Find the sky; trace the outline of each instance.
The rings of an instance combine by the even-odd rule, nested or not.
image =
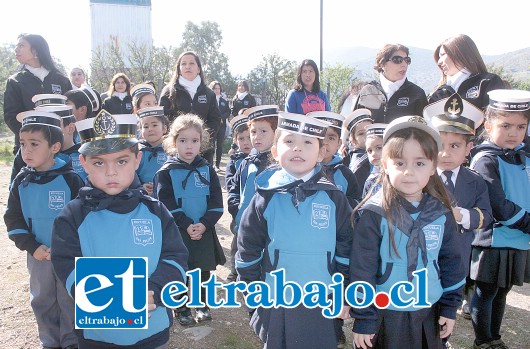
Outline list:
[[[388,43],[399,43],[407,46],[434,50],[438,44],[448,37],[462,33],[471,36],[484,56],[510,52],[530,46],[528,23],[530,2],[518,0],[446,0],[442,1],[422,0],[323,0],[323,56],[326,63],[326,49],[361,46],[379,49]],[[152,25],[153,45],[177,47],[180,43],[185,24],[188,20],[198,24],[203,21],[214,21],[219,24],[223,37],[223,45],[220,50],[229,57],[229,68],[233,73],[244,76],[260,63],[262,56],[274,53],[291,60],[300,61],[309,57],[319,63],[320,57],[320,0],[269,0],[263,1],[245,0],[152,0]],[[20,0],[15,2],[5,2],[0,15],[0,44],[15,44],[20,33],[31,33],[40,34],[48,41],[52,55],[60,60],[68,70],[79,65],[88,69],[90,58],[90,0]]]

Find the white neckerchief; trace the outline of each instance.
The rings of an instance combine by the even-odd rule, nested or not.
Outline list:
[[[25,65],[25,68],[42,81],[43,81],[45,77],[49,74],[49,71],[45,68],[43,66],[36,68],[32,67],[28,65]]]
[[[118,92],[114,91],[112,95],[117,97],[121,100],[123,101],[126,96],[127,96],[127,92]]]
[[[201,83],[201,79],[200,75],[198,75],[193,79],[195,80],[188,80],[182,76],[179,76],[179,84],[187,90],[190,95],[192,100],[193,100],[194,97],[196,93],[197,89]]]
[[[379,76],[380,80],[380,83],[384,91],[387,96],[387,100],[389,100],[392,96],[404,83],[405,82],[406,76],[403,79],[393,82],[387,79],[382,72],[381,72]]]
[[[447,85],[451,86],[455,91],[458,91],[458,89],[462,82],[464,81],[471,75],[469,71],[465,68],[462,69],[452,76],[447,76]]]
[[[246,91],[244,92],[240,92],[242,93],[238,92],[237,95],[237,96],[239,100],[243,100],[248,94],[248,92]]]

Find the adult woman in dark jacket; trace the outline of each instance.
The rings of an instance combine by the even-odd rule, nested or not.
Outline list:
[[[440,44],[436,48],[433,55],[435,61],[441,72],[441,78],[436,88],[428,97],[428,102],[432,103],[449,97],[456,92],[464,99],[479,108],[485,112],[489,102],[488,92],[497,89],[502,89],[509,88],[501,78],[497,75],[489,72],[475,43],[468,35],[460,34],[446,39]],[[483,124],[476,132],[477,137],[476,144],[482,143]]]
[[[217,132],[217,136],[215,140],[215,170],[218,171],[220,170],[220,164],[222,155],[225,136],[228,118],[230,116],[231,112],[228,102],[222,95],[223,90],[220,82],[214,80],[208,85],[211,90],[216,94],[217,102],[221,115],[219,131]]]
[[[39,94],[63,94],[73,88],[68,78],[57,69],[51,56],[48,44],[42,36],[34,34],[22,34],[18,36],[18,42],[15,48],[15,52],[16,58],[21,65],[18,71],[13,75],[8,78],[4,95],[4,118],[7,125],[15,135],[15,144],[13,152],[15,155],[20,146],[19,143],[19,131],[21,127],[21,123],[15,119],[18,113],[34,109],[33,96]]]
[[[113,77],[109,86],[109,96],[104,100],[101,107],[111,114],[133,114],[133,106],[131,94],[130,95],[131,84],[130,80],[126,74],[122,73],[116,73]]]
[[[353,109],[366,108],[370,110],[375,123],[389,123],[398,117],[408,115],[417,115],[422,116],[424,107],[428,104],[425,92],[422,88],[411,82],[406,77],[408,67],[411,63],[411,59],[409,56],[409,49],[405,46],[398,44],[387,44],[377,53],[374,66],[373,68],[379,73],[379,79],[372,81],[363,87],[359,93],[359,97],[356,104]]]
[[[248,81],[244,80],[239,80],[237,87],[237,91],[236,95],[232,98],[232,116],[237,116],[242,108],[249,108],[253,107],[257,105],[255,98],[250,94]]]
[[[204,122],[210,135],[210,140],[208,149],[203,152],[203,157],[211,164],[213,164],[213,144],[219,128],[221,116],[216,97],[214,92],[205,85],[205,81],[201,63],[197,54],[191,51],[186,51],[180,55],[176,63],[175,70],[170,81],[162,90],[159,105],[164,107],[164,113],[171,122],[180,115],[188,113],[193,113],[199,116]]]

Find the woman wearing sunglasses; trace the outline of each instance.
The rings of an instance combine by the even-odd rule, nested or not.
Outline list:
[[[365,108],[370,109],[375,123],[389,123],[398,117],[408,115],[422,115],[423,109],[427,104],[427,100],[425,92],[421,87],[409,81],[406,77],[408,68],[411,63],[411,59],[409,56],[409,49],[405,46],[398,44],[387,44],[377,53],[374,66],[373,68],[379,73],[379,79],[372,81],[361,89],[356,103],[353,109]]]

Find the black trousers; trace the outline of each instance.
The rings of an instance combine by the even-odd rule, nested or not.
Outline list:
[[[511,288],[500,288],[495,284],[475,281],[475,292],[471,304],[471,312],[472,322],[475,334],[475,344],[480,345],[493,340],[497,340],[501,338],[500,331],[506,304],[506,297]]]

